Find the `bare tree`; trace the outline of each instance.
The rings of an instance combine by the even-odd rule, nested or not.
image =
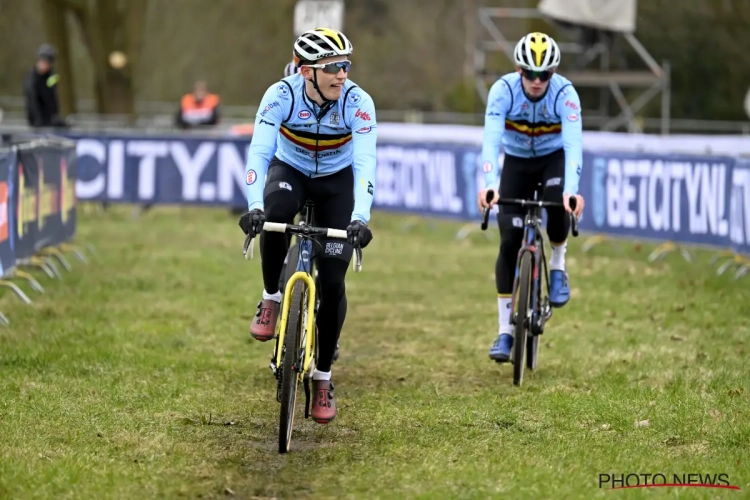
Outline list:
[[[61,52],[66,56],[62,59],[69,61],[68,36],[65,22],[66,12],[72,13],[78,25],[94,70],[96,112],[103,114],[120,114],[135,117],[135,82],[143,39],[146,9],[148,0],[44,0],[45,19],[49,19],[45,26],[53,43],[57,43]],[[64,97],[70,104],[73,100],[72,88],[64,91]],[[70,75],[69,67],[61,68],[61,72],[67,70]]]

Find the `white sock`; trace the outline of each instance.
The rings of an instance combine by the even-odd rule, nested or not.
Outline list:
[[[325,380],[330,381],[331,377],[331,372],[323,372],[316,369],[315,369],[313,373],[313,380]]]
[[[552,253],[549,266],[551,270],[558,270],[565,271],[565,256],[567,245],[567,241],[559,245],[551,244]]]
[[[511,297],[504,297],[498,296],[498,315],[499,327],[498,334],[511,334],[513,329],[510,322],[511,314]]]
[[[272,300],[280,303],[281,299],[281,293],[282,292],[278,291],[274,294],[270,294],[265,291],[265,288],[263,291],[263,299],[266,300]]]

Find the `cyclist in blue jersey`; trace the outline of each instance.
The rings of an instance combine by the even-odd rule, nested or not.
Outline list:
[[[542,198],[548,201],[563,201],[565,209],[547,209],[547,231],[552,248],[550,263],[550,302],[553,307],[562,307],[569,301],[570,292],[565,263],[566,242],[570,226],[569,212],[581,216],[585,200],[577,193],[582,166],[582,135],[581,106],[578,94],[569,80],[556,73],[561,57],[559,48],[554,40],[546,34],[535,32],[526,35],[517,43],[514,53],[516,71],[503,76],[491,87],[487,101],[482,154],[485,187],[477,195],[480,210],[496,204],[499,198],[531,198],[540,183]],[[489,352],[490,358],[498,362],[508,362],[512,348],[511,299],[517,255],[522,243],[524,208],[512,206],[500,206],[498,216],[501,243],[495,271],[498,297],[499,333]],[[501,144],[504,150],[502,174],[498,167]],[[571,211],[568,198],[576,195],[576,210]],[[492,202],[486,202],[488,192],[492,193]]]
[[[355,246],[366,247],[373,237],[368,225],[375,187],[376,149],[376,120],[374,103],[370,96],[347,77],[351,63],[347,58],[352,52],[352,44],[342,32],[326,28],[317,28],[301,34],[294,43],[294,61],[301,71],[270,86],[263,97],[256,116],[254,134],[248,152],[246,175],[248,210],[240,219],[239,224],[245,234],[255,236],[262,232],[263,222],[291,223],[309,197],[315,204],[316,225],[348,231],[348,241],[342,244],[338,240],[322,241],[323,252],[318,260],[318,280],[321,286],[317,324],[319,335],[319,352],[313,377],[314,401],[311,417],[318,423],[328,423],[336,416],[336,410],[331,379],[331,365],[346,313],[345,276]],[[260,342],[273,339],[280,308],[279,276],[289,247],[286,234],[263,232],[260,244],[264,290],[249,333]]]
[[[294,60],[286,64],[284,70],[284,77],[288,77],[299,73],[299,68]],[[283,291],[286,282],[284,280],[285,272],[289,257],[289,252],[288,252],[283,264],[280,274],[279,287],[280,291]],[[339,348],[338,341],[334,353],[333,361],[337,361]],[[288,244],[291,245],[292,234],[287,235]]]
[[[284,77],[288,77],[298,73],[299,72],[299,68],[295,62],[296,61],[291,61],[285,65],[284,72]]]

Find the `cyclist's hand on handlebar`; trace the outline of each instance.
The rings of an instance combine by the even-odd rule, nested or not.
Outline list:
[[[239,225],[245,234],[250,236],[251,238],[255,238],[261,231],[263,227],[263,223],[265,222],[265,215],[263,211],[259,209],[254,209],[247,212],[242,215],[239,220]]]
[[[480,211],[484,210],[486,208],[490,208],[498,202],[499,198],[499,191],[491,188],[487,188],[481,190],[478,194],[477,200]],[[491,196],[491,200],[488,204],[487,198]]]
[[[349,226],[347,227],[348,243],[355,247],[359,247],[364,248],[369,244],[373,237],[372,232],[368,226],[365,223],[358,220],[355,220],[350,222]]]
[[[563,196],[563,202],[565,209],[567,212],[575,215],[577,219],[581,216],[585,205],[584,198],[580,195],[572,195],[565,193]],[[575,209],[571,209],[569,197],[573,196],[576,198]]]

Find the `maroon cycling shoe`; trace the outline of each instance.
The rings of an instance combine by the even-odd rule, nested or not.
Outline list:
[[[311,412],[311,416],[314,421],[320,424],[326,424],[332,421],[336,415],[336,406],[334,398],[334,388],[333,383],[329,380],[313,380],[313,386],[314,398]]]
[[[251,336],[257,340],[263,342],[270,340],[275,336],[276,325],[280,309],[280,304],[273,300],[267,299],[260,302],[254,319],[251,324],[250,331]]]

